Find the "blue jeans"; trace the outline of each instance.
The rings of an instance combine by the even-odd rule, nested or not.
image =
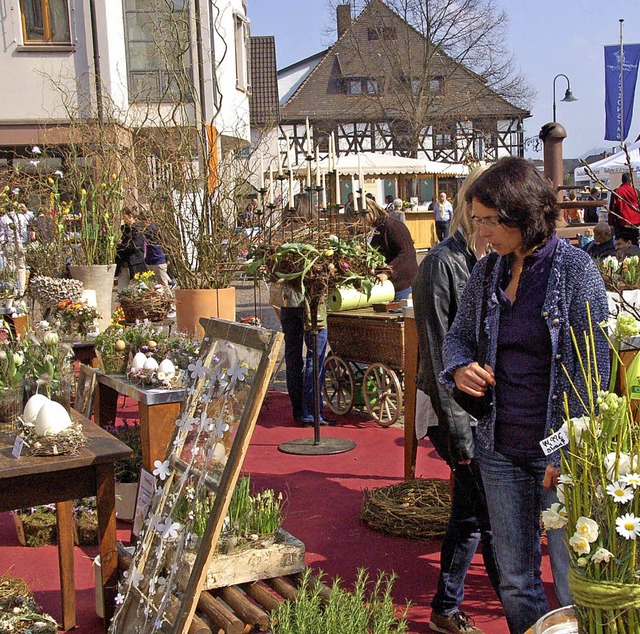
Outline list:
[[[454,472],[454,485],[450,517],[442,543],[440,557],[440,572],[436,593],[431,603],[432,610],[440,614],[449,616],[458,612],[464,598],[464,584],[467,572],[480,542],[482,545],[482,556],[489,579],[499,597],[499,577],[493,549],[493,540],[482,482],[479,470],[475,459],[468,465],[452,464],[449,452],[447,434],[442,426],[428,427],[428,436],[439,456],[447,462]]]
[[[280,314],[281,323],[284,336],[285,348],[286,381],[294,419],[301,420],[313,419],[314,413],[313,382],[313,338],[311,332],[305,331],[304,307],[282,308]],[[327,330],[323,329],[317,334],[318,348],[320,411],[323,407],[321,388],[324,380],[324,361],[327,344]],[[306,355],[303,359],[303,343],[307,346]]]
[[[407,299],[411,293],[413,288],[409,287],[408,288],[395,292],[394,299],[394,301],[399,301],[403,299]]]
[[[556,491],[549,491],[542,486],[547,460],[543,457],[534,459],[508,457],[476,445],[476,455],[485,488],[490,519],[493,530],[494,548],[500,576],[500,595],[511,634],[522,634],[550,609],[541,580],[541,512],[557,500]],[[567,579],[569,567],[569,553],[564,538],[564,530],[557,529],[548,531],[549,549],[557,596],[561,606],[571,603]]]

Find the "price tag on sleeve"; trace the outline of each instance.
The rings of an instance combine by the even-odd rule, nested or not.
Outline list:
[[[540,445],[545,455],[548,456],[569,443],[568,437],[563,429],[560,429],[559,431],[540,441]]]
[[[20,457],[23,447],[25,443],[24,439],[18,435],[15,440],[12,451],[12,456],[17,459]]]

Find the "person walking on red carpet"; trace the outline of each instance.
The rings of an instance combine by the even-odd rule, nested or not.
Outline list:
[[[423,260],[413,283],[413,302],[419,342],[419,368],[416,386],[427,396],[418,400],[425,405],[416,412],[417,437],[428,436],[437,452],[451,468],[454,478],[451,515],[442,543],[440,557],[440,571],[436,593],[431,603],[430,630],[446,634],[484,634],[460,608],[464,595],[464,584],[469,567],[480,542],[485,566],[491,583],[499,598],[499,576],[493,553],[492,534],[480,472],[473,458],[475,421],[454,401],[449,392],[437,379],[443,369],[442,348],[445,335],[454,319],[464,286],[478,258],[485,253],[486,241],[476,239],[468,207],[464,199],[465,191],[484,169],[479,168],[467,178],[458,195],[458,202],[453,213],[449,236],[432,249]],[[431,425],[421,425],[427,412],[431,414]]]

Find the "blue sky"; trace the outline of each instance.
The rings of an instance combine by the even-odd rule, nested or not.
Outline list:
[[[616,144],[604,140],[604,86],[603,45],[619,43],[619,19],[624,19],[624,43],[640,42],[640,2],[636,0],[495,0],[496,4],[504,8],[509,16],[509,46],[516,58],[517,65],[537,93],[530,109],[533,116],[525,121],[526,137],[535,137],[544,123],[552,120],[552,88],[554,76],[562,72],[570,78],[573,94],[579,101],[571,103],[560,102],[566,88],[566,81],[560,77],[556,83],[557,120],[566,128],[568,136],[564,144],[564,158],[580,156],[594,147],[613,148]],[[326,0],[246,0],[253,35],[275,35],[278,69],[326,48],[335,40],[335,20]],[[633,142],[640,134],[640,84],[636,93],[634,117],[627,142]],[[362,7],[364,0],[356,0],[358,9]]]

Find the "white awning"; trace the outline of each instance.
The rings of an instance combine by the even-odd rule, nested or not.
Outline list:
[[[609,174],[628,172],[629,168],[625,152],[622,150],[614,154],[591,164],[589,166],[596,176],[600,178],[606,177]],[[632,169],[637,173],[640,172],[640,142],[629,144],[627,148]],[[574,169],[574,178],[576,182],[581,181],[587,181],[591,180],[584,166],[581,166]]]
[[[338,160],[338,168],[341,176],[358,176],[360,166],[364,176],[411,175],[433,175],[449,177],[466,177],[470,170],[465,164],[439,162],[420,159],[415,159],[385,154],[365,152],[358,154],[339,155]],[[300,176],[305,176],[307,169],[307,163],[293,167],[293,171]],[[324,158],[320,162],[321,169],[326,172],[328,167],[328,159]],[[311,167],[314,174],[315,162],[311,161]]]

